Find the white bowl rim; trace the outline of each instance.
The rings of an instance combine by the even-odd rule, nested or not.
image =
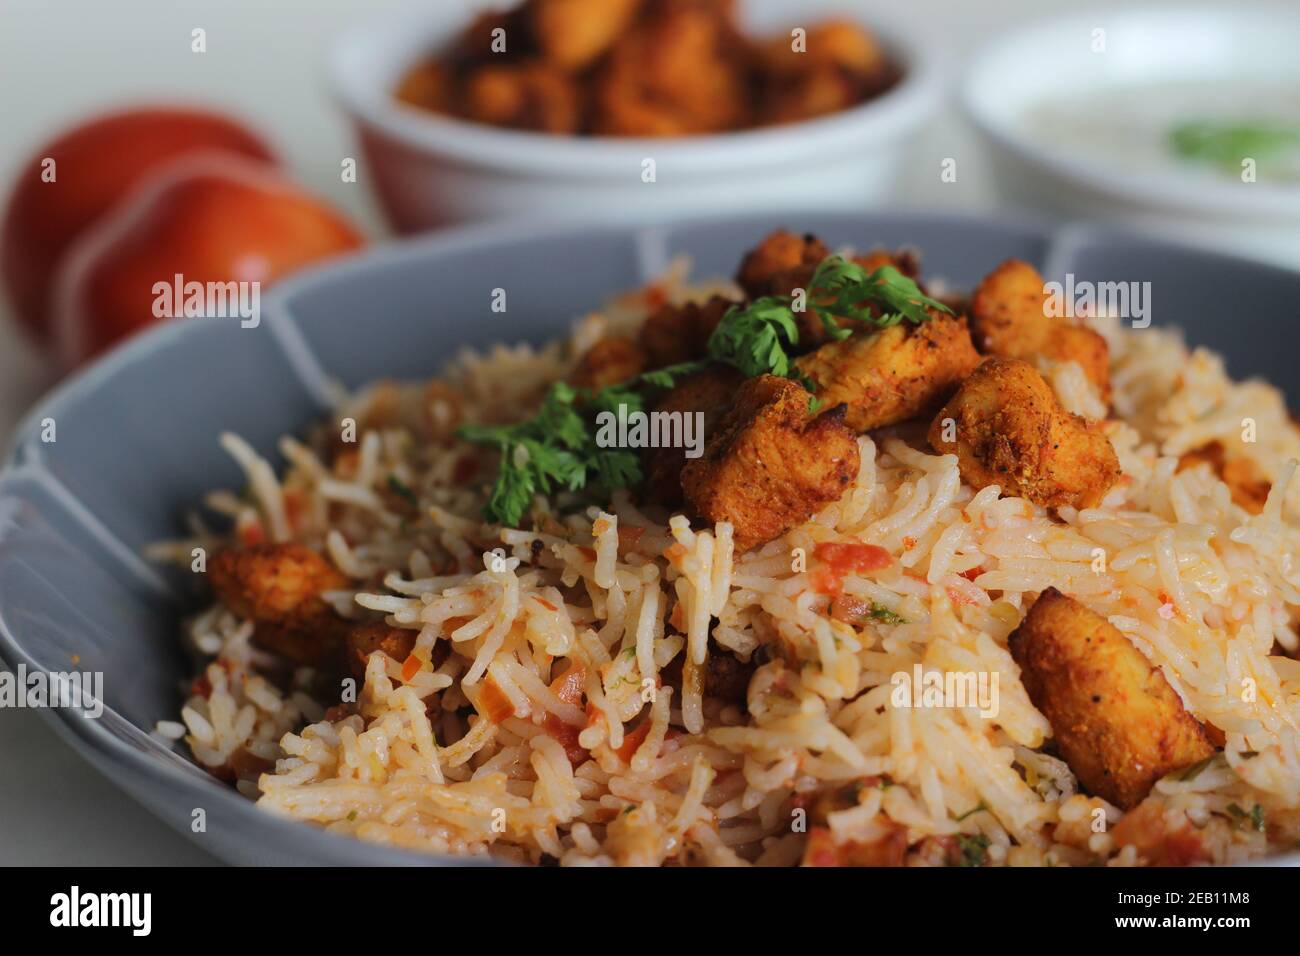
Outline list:
[[[398,102],[388,88],[378,88],[350,66],[353,57],[364,56],[365,45],[394,37],[423,36],[431,46],[445,31],[445,16],[426,12],[357,25],[338,36],[328,56],[329,83],[336,98],[355,122],[417,153],[431,154],[469,166],[480,166],[501,171],[563,178],[624,177],[647,157],[681,172],[731,173],[746,168],[779,166],[809,155],[824,155],[837,149],[862,148],[865,139],[885,141],[910,135],[926,122],[938,107],[942,86],[937,53],[913,35],[890,25],[867,24],[893,53],[902,68],[902,78],[885,93],[845,110],[815,119],[778,126],[678,138],[582,137],[511,130],[446,117]]]
[[[1025,162],[1094,191],[1144,207],[1159,206],[1171,211],[1240,220],[1288,220],[1300,217],[1300,189],[1288,189],[1255,182],[1244,192],[1229,182],[1197,181],[1194,187],[1159,175],[1130,172],[1077,159],[1065,152],[1043,145],[1031,135],[1009,131],[1001,116],[977,95],[977,80],[1004,49],[1024,42],[1027,37],[1079,25],[1093,26],[1101,19],[1182,19],[1190,16],[1219,19],[1253,17],[1284,10],[1293,17],[1298,9],[1287,3],[1236,2],[1229,7],[1203,2],[1181,4],[1150,4],[1117,8],[1093,7],[1036,19],[983,44],[969,62],[961,84],[960,101],[965,115],[985,137]]]

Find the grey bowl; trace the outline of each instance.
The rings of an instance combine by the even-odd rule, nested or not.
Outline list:
[[[502,340],[545,340],[613,293],[653,278],[675,254],[689,254],[699,275],[731,274],[741,252],[776,225],[820,234],[830,245],[913,245],[922,250],[926,273],[965,289],[1006,257],[1033,260],[1051,278],[1151,281],[1155,325],[1182,325],[1189,340],[1223,351],[1235,376],[1262,375],[1300,398],[1293,357],[1300,351],[1300,328],[1290,318],[1300,295],[1300,274],[1235,258],[1079,228],[1055,230],[1023,222],[915,214],[809,214],[687,222],[654,228],[489,226],[403,242],[302,275],[278,287],[264,302],[262,325],[246,330],[233,320],[193,320],[163,325],[117,350],[48,396],[21,426],[0,481],[0,654],[11,666],[43,671],[90,670],[104,673],[104,713],[95,720],[69,710],[42,711],[62,737],[88,761],[169,824],[228,862],[265,864],[460,864],[346,839],[262,812],[149,733],[158,719],[175,719],[187,670],[177,639],[179,618],[198,598],[191,576],[150,566],[140,555],[142,545],[177,534],[183,514],[208,490],[238,484],[241,475],[216,442],[219,431],[234,429],[272,459],[278,435],[298,432],[326,408],[329,378],[352,387],[376,378],[430,376],[460,347]],[[506,289],[508,312],[491,312],[493,289]],[[196,808],[206,814],[206,833],[190,830]],[[55,422],[54,442],[41,440],[45,420]]]

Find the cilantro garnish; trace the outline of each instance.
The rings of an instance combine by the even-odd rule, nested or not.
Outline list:
[[[974,867],[983,866],[987,861],[987,850],[990,844],[988,837],[982,834],[971,835],[967,834],[957,834],[956,839],[961,856],[956,865],[962,867]]]
[[[748,378],[768,374],[799,380],[811,393],[817,386],[796,368],[792,349],[800,343],[794,296],[764,296],[743,306],[734,306],[723,316],[706,345],[707,358],[649,371],[627,382],[593,392],[576,389],[564,382],[553,383],[535,417],[509,426],[463,426],[458,433],[465,441],[498,447],[501,457],[497,479],[484,512],[490,521],[517,527],[536,494],[561,489],[576,491],[595,485],[606,491],[635,484],[643,477],[636,450],[601,448],[595,442],[594,420],[601,411],[617,412],[621,404],[626,413],[644,410],[643,388],[671,388],[679,378],[717,362],[733,366]],[[830,256],[817,267],[806,291],[806,307],[813,310],[832,339],[843,339],[853,333],[839,324],[843,318],[882,329],[905,320],[920,324],[928,318],[927,308],[951,312],[946,306],[924,295],[914,281],[889,265],[869,272],[841,256]],[[814,396],[808,411],[815,412],[821,404]]]
[[[953,818],[955,822],[961,822],[976,813],[988,810],[986,803],[981,800],[978,804],[960,815]]]
[[[402,481],[394,475],[390,474],[387,479],[388,488],[405,500],[413,507],[418,508],[418,498],[412,489]]]
[[[1262,833],[1266,832],[1264,808],[1259,804],[1255,804],[1250,812],[1245,811],[1239,804],[1232,802],[1227,807],[1228,812],[1244,826],[1249,820],[1249,825],[1258,832]]]
[[[907,623],[906,619],[884,606],[873,601],[870,608],[866,615],[867,618],[882,624],[893,626]]]

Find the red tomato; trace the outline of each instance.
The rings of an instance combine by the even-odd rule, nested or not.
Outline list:
[[[0,225],[0,270],[22,324],[42,345],[51,342],[52,279],[62,256],[77,238],[133,189],[165,165],[186,154],[219,151],[270,162],[274,157],[260,138],[236,122],[219,114],[182,108],[142,108],[120,112],[75,127],[37,149],[22,167]]]
[[[241,305],[250,304],[276,279],[308,263],[360,247],[361,235],[330,207],[260,164],[227,156],[208,156],[178,161],[87,233],[69,250],[56,279],[55,327],[61,356],[71,365],[98,354],[129,335],[167,315],[186,315],[191,289],[243,284],[226,299],[242,296]],[[202,321],[244,321],[236,317]]]

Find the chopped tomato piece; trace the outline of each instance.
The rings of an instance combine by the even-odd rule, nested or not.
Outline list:
[[[401,670],[401,677],[403,681],[409,683],[420,670],[423,663],[413,652],[406,659],[403,663]]]
[[[844,574],[850,572],[862,573],[884,569],[892,565],[892,558],[887,550],[877,545],[858,542],[821,542],[814,547],[814,555],[818,560]]]
[[[948,587],[946,590],[947,595],[952,602],[959,604],[970,605],[974,606],[977,602],[967,594],[953,587]]]
[[[685,625],[683,605],[679,602],[673,605],[672,610],[669,615],[668,622],[673,628],[679,631],[685,630]]]
[[[483,715],[497,725],[514,715],[514,706],[506,696],[489,672],[483,683],[483,687],[478,700],[478,706]]]
[[[650,728],[650,721],[646,720],[631,732],[625,733],[623,743],[616,752],[620,759],[629,763],[648,735]]]
[[[888,551],[880,546],[859,542],[823,542],[816,545],[813,550],[814,557],[824,566],[810,573],[814,589],[821,593],[833,595],[840,593],[843,576],[852,573],[865,573],[881,570],[890,566],[893,560]]]
[[[542,724],[543,730],[563,746],[570,763],[575,767],[589,759],[589,752],[579,744],[578,740],[581,730],[561,720],[552,714],[548,714]],[[550,688],[562,701],[580,707],[583,698],[586,680],[586,669],[580,665],[575,665],[564,674],[552,681]]]
[[[238,537],[241,544],[250,547],[264,543],[265,539],[265,534],[259,520],[252,520],[240,527],[238,531]]]

